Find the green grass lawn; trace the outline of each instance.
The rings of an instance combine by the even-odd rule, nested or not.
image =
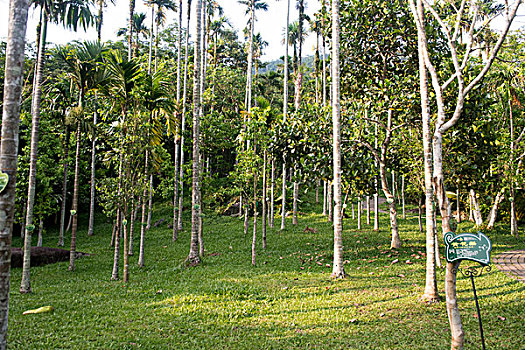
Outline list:
[[[33,294],[19,295],[21,269],[12,270],[9,324],[9,349],[326,349],[449,349],[449,331],[445,303],[427,304],[417,300],[424,290],[424,234],[418,232],[416,217],[400,221],[400,232],[404,248],[391,252],[387,216],[381,215],[382,232],[375,232],[367,225],[357,232],[355,220],[345,219],[344,246],[346,280],[330,280],[332,257],[332,229],[317,207],[304,202],[301,210],[307,213],[300,218],[296,228],[289,220],[287,230],[268,229],[268,250],[263,251],[258,237],[257,267],[251,266],[251,235],[244,237],[240,219],[210,215],[205,218],[205,237],[206,255],[201,266],[185,269],[183,263],[189,251],[189,230],[182,232],[177,242],[171,242],[171,232],[166,223],[147,232],[146,268],[138,268],[138,238],[131,258],[130,283],[126,286],[120,281],[110,281],[114,250],[110,246],[111,225],[99,216],[94,236],[88,237],[85,225],[79,230],[77,250],[94,254],[76,262],[76,271],[68,272],[68,262],[32,268],[31,277]],[[488,349],[525,349],[525,285],[494,269],[476,279]],[[458,275],[459,302],[466,336],[466,349],[481,349],[480,338],[470,280]],[[525,240],[509,237],[506,226],[488,234],[493,243],[493,254],[512,249],[525,249]],[[22,315],[23,311],[47,305],[55,306],[54,314]],[[167,206],[157,206],[153,221],[164,217],[168,223],[172,209]],[[52,232],[44,238],[44,245],[56,246],[57,234]],[[440,293],[444,295],[444,271],[438,273]],[[459,231],[473,230],[470,223],[464,223]],[[302,232],[307,225],[316,229],[318,233]],[[21,240],[15,237],[13,246],[22,246]]]

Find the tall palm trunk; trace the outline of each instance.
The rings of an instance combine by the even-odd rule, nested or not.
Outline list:
[[[274,208],[275,202],[274,198],[275,184],[275,161],[272,156],[271,165],[271,174],[270,203],[270,209],[269,213],[270,215],[269,224],[271,228],[274,228]]]
[[[343,262],[342,221],[342,216],[341,165],[341,147],[340,98],[339,51],[340,22],[339,17],[339,0],[332,0],[332,43],[333,47],[332,58],[332,86],[333,92],[332,107],[333,129],[333,165],[334,187],[334,232],[334,254],[332,276],[334,278],[344,278],[345,274]]]
[[[175,168],[175,184],[173,206],[173,233],[172,237],[173,241],[177,240],[178,236],[178,215],[180,214],[178,210],[179,190],[179,169],[181,165],[179,156],[180,154],[181,136],[178,135],[174,136],[175,146],[174,148],[175,152],[174,156]],[[179,10],[178,33],[177,38],[178,42],[177,55],[177,71],[176,100],[178,105],[180,104],[181,94],[181,67],[182,59],[181,61],[182,49],[182,18],[183,20],[182,11],[182,0],[179,0],[179,5],[178,12]]]
[[[149,150],[146,150],[145,156],[144,169],[144,174],[143,191],[141,201],[141,230],[140,239],[139,254],[139,258],[138,263],[139,267],[144,267],[145,263],[145,242],[146,220],[146,211],[147,191],[147,187],[145,179],[147,179],[148,170],[149,164]]]
[[[43,69],[45,54],[45,45],[47,29],[47,13],[44,11],[42,18],[42,23],[39,48],[37,58],[35,84],[34,93],[32,97],[32,126],[31,139],[30,162],[28,193],[25,226],[23,267],[20,293],[31,293],[30,274],[31,240],[35,225],[33,225],[33,212],[36,188],[36,172],[38,153],[39,125],[40,119],[40,110],[42,87]]]
[[[97,107],[98,109],[97,100],[97,94],[95,91],[95,111],[93,115],[93,133],[91,159],[91,170],[90,193],[90,208],[89,215],[88,236],[92,236],[94,233],[94,228],[95,206],[95,174],[96,152],[96,139],[97,135],[96,133],[96,129],[98,114]]]
[[[20,105],[23,82],[23,70],[26,27],[29,4],[28,0],[10,0],[8,34],[6,52],[2,123],[1,130],[0,161],[0,171],[8,176],[6,188],[0,193],[0,349],[7,349],[7,335],[10,277],[12,228],[15,206],[15,194],[18,148]]]
[[[191,0],[188,0],[187,25],[185,41],[185,61],[184,70],[183,93],[183,97],[182,102],[183,108],[181,124],[180,158],[180,168],[179,172],[180,190],[179,200],[178,221],[177,228],[179,231],[183,229],[183,223],[182,219],[183,209],[183,203],[184,181],[183,183],[184,171],[183,167],[184,165],[184,142],[186,112],[187,89],[188,71],[189,49],[189,36],[191,13]]]
[[[98,9],[98,13],[96,21],[97,37],[100,42],[101,40],[101,33],[103,21],[103,9],[105,4],[105,0],[97,0]]]
[[[204,94],[206,86],[206,63],[207,59],[206,52],[207,24],[206,26],[207,18],[206,13],[207,5],[205,0],[202,2],[201,17],[202,15],[201,31],[201,39],[200,58],[201,62],[200,73],[199,97],[200,101],[199,116],[199,120],[204,119]],[[203,157],[201,152],[199,150],[199,191],[198,196],[199,200],[198,204],[199,208],[199,230],[198,234],[199,242],[199,255],[201,258],[204,256],[205,250],[203,236],[203,213],[202,190],[200,186],[202,177],[203,167]]]
[[[267,249],[266,248],[266,234],[267,234],[266,230],[267,220],[266,222],[267,200],[267,152],[265,148],[263,156],[263,169],[262,174],[263,178],[262,207],[262,236],[263,250]]]
[[[200,57],[201,43],[201,10],[202,0],[197,0],[196,9],[196,24],[194,52],[194,70],[193,75],[194,79],[193,94],[194,107],[193,110],[193,158],[192,173],[193,177],[192,182],[192,222],[190,250],[187,261],[190,266],[194,266],[200,264],[199,247],[200,213],[200,171],[201,173],[200,164],[200,110],[202,107],[200,101],[200,77],[201,61]]]
[[[133,34],[134,30],[133,25],[133,19],[135,7],[135,0],[129,0],[129,14],[128,35],[128,61],[131,60],[133,53]],[[138,45],[138,40],[136,44]]]
[[[283,98],[283,124],[285,124],[287,119],[288,99],[288,58],[289,36],[289,28],[290,6],[290,0],[287,0],[287,17],[285,29],[285,45],[284,68]],[[282,192],[281,215],[281,230],[284,230],[285,226],[286,210],[286,159],[284,159],[282,170]]]
[[[64,240],[65,218],[67,198],[67,183],[68,165],[68,161],[69,145],[70,133],[69,128],[66,124],[65,131],[64,156],[63,163],[64,161],[63,168],[63,175],[62,194],[62,198],[60,214],[60,218],[59,239],[57,245],[60,246],[64,246]]]
[[[75,162],[74,188],[73,193],[72,207],[71,211],[72,217],[71,242],[70,253],[69,270],[72,271],[75,269],[76,247],[76,236],[78,224],[78,203],[79,181],[79,165],[81,138],[81,125],[79,120],[77,123],[77,134]],[[80,92],[81,100],[79,105],[82,109],[82,97],[83,91]]]

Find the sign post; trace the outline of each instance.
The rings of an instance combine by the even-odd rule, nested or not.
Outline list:
[[[452,232],[449,232],[444,235],[444,239],[446,250],[446,260],[451,263],[456,261],[469,260],[477,262],[481,265],[475,266],[471,266],[465,269],[457,268],[465,277],[469,277],[471,281],[476,306],[482,344],[482,349],[485,350],[485,344],[481,316],[474,280],[474,277],[480,276],[485,268],[488,273],[491,269],[490,262],[490,252],[492,248],[492,244],[487,236],[480,232],[476,234],[470,233],[462,233],[457,235]]]

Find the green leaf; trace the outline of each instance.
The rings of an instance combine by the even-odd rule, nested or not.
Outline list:
[[[0,193],[2,193],[5,189],[7,186],[9,179],[9,177],[7,173],[1,172],[0,175]]]

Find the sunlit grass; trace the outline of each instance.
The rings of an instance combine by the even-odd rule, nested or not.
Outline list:
[[[325,218],[305,209],[311,208],[320,213],[318,206],[304,205],[306,214],[295,228],[289,221],[287,230],[268,229],[268,251],[262,251],[259,235],[257,267],[251,267],[251,234],[245,237],[242,231],[242,220],[210,214],[206,216],[205,227],[206,256],[201,267],[185,268],[183,262],[189,251],[189,231],[182,232],[177,242],[171,242],[171,232],[166,223],[148,232],[145,269],[137,266],[138,253],[131,257],[131,281],[126,287],[119,281],[110,281],[113,251],[109,246],[111,226],[100,216],[94,237],[88,237],[85,228],[79,232],[78,250],[94,254],[77,262],[76,272],[67,272],[67,262],[32,269],[32,294],[21,296],[18,291],[22,271],[15,269],[12,273],[9,332],[10,349],[214,349],[341,349],[449,349],[448,323],[444,303],[428,304],[418,301],[424,287],[424,234],[418,232],[417,219],[399,220],[404,247],[397,251],[390,251],[386,216],[381,216],[382,232],[374,232],[367,224],[358,233],[355,221],[346,218],[344,234],[346,280],[330,280],[332,260],[332,228]],[[476,280],[488,349],[522,349],[525,344],[523,318],[525,307],[525,285],[505,275],[495,268]],[[458,275],[459,301],[467,339],[466,349],[479,349],[480,338],[470,280]],[[525,249],[525,240],[511,238],[502,226],[488,234],[494,244],[494,254],[511,249]],[[52,304],[55,308],[54,314],[22,316],[24,310]],[[161,205],[156,208],[153,221],[170,216],[171,208]],[[47,246],[54,246],[57,239],[53,232],[43,240]],[[443,296],[443,273],[438,273],[440,292]],[[316,229],[318,233],[302,232],[307,225]],[[469,223],[460,224],[463,231],[472,229]],[[20,247],[21,241],[17,237],[13,244]]]

